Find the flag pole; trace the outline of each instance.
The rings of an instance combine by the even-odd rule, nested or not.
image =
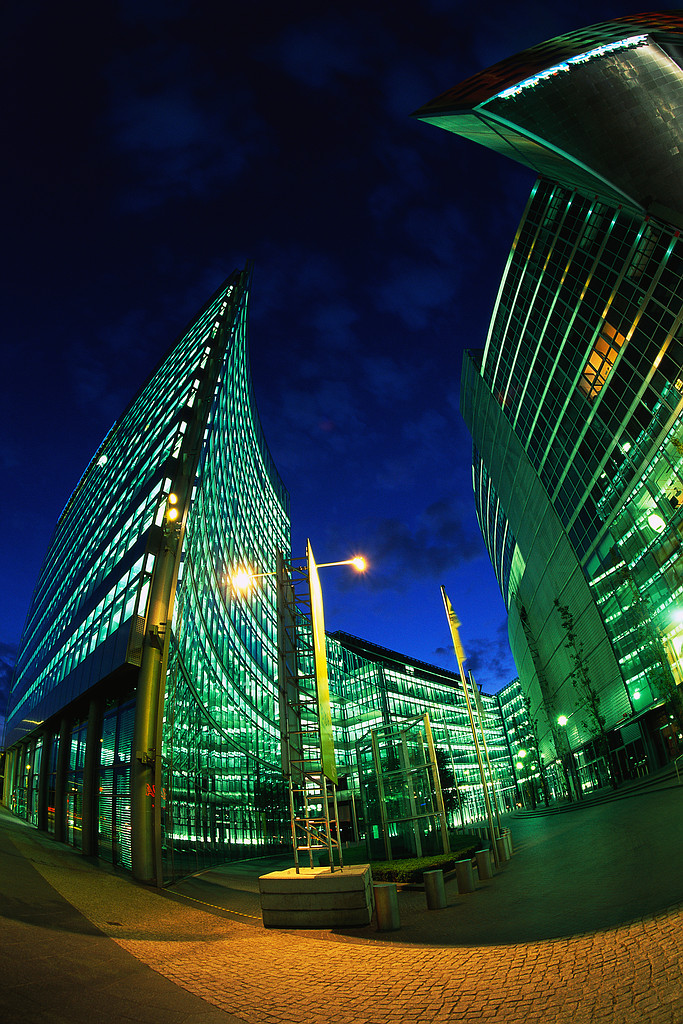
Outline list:
[[[484,751],[486,760],[491,787],[492,802],[499,833],[502,836],[502,829],[499,812],[498,800],[496,790],[494,777],[486,740],[484,726],[484,713],[478,688],[471,671],[467,670],[475,701]]]
[[[463,664],[466,658],[459,634],[458,628],[460,624],[442,585],[441,591],[448,620],[466,703],[483,791],[489,827],[489,833],[496,867],[500,867],[500,861],[497,846],[491,807],[480,748],[477,737],[474,719],[470,702]]]

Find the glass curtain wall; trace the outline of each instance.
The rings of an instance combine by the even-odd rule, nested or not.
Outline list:
[[[339,774],[348,774],[348,788],[359,794],[356,744],[367,737],[371,730],[394,726],[428,712],[441,776],[449,825],[454,826],[485,816],[485,803],[470,721],[458,675],[416,661],[341,632],[328,637],[328,655],[333,713],[340,725],[335,739]],[[481,706],[484,730],[494,784],[502,810],[513,806],[514,781],[500,713],[494,698],[481,694]],[[475,726],[489,778],[481,737],[479,715],[474,705]]]
[[[279,710],[277,698],[277,632],[274,576],[261,576],[249,592],[241,594],[231,588],[231,576],[241,568],[258,574],[275,571],[277,550],[290,551],[288,496],[277,474],[261,430],[254,399],[248,361],[245,289],[229,342],[224,370],[218,384],[207,428],[188,520],[174,614],[165,710],[163,751],[165,782],[163,813],[165,872],[168,878],[230,858],[247,856],[287,841],[288,820],[280,765]]]
[[[683,476],[683,306],[683,251],[678,231],[652,218],[646,220],[542,179],[536,185],[515,242],[479,371],[534,467],[573,546],[591,588],[622,676],[597,685],[608,728],[665,700],[679,711],[683,628],[678,606],[683,587],[680,559]],[[480,525],[509,607],[526,564],[513,539],[500,502],[475,449],[474,481]],[[590,728],[583,728],[579,697],[568,731],[574,748],[595,741]]]

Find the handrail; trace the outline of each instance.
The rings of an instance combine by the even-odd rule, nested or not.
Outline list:
[[[679,785],[681,781],[680,769],[679,766],[679,762],[683,761],[683,753],[674,760],[674,765],[676,769],[677,778]]]

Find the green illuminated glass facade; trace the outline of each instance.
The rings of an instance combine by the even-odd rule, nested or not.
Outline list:
[[[359,787],[355,745],[367,737],[371,730],[402,722],[429,713],[435,748],[442,754],[441,766],[447,778],[449,823],[455,825],[485,818],[485,804],[469,718],[459,676],[342,632],[337,632],[327,639],[334,721],[336,725],[335,745],[339,774],[347,778],[357,794]],[[503,721],[495,696],[480,694],[483,725],[492,773],[501,808],[511,809],[515,804],[513,775]],[[475,727],[480,731],[481,723],[475,707]]]
[[[611,21],[533,48],[427,104],[417,116],[515,157],[539,172],[505,267],[484,350],[466,354],[461,382],[461,410],[473,437],[473,484],[479,523],[508,609],[510,641],[532,720],[538,720],[540,752],[584,789],[651,770],[679,752],[683,632],[681,617],[683,510],[683,218],[681,127],[683,75],[679,60],[683,21],[679,11]]]
[[[234,273],[181,336],[101,444],[60,517],[32,600],[12,686],[5,739],[8,750],[5,801],[22,816],[75,846],[132,869],[137,878],[162,880],[281,837],[282,800],[272,792],[279,761],[275,691],[276,635],[274,602],[265,593],[248,605],[233,602],[227,582],[232,571],[245,563],[274,566],[276,549],[289,550],[288,497],[269,455],[257,416],[248,364],[246,325],[249,273]]]
[[[26,820],[81,850],[127,868],[141,881],[160,884],[216,863],[286,848],[290,842],[288,802],[281,766],[275,569],[279,552],[290,558],[289,500],[264,441],[253,395],[247,347],[248,271],[234,273],[183,333],[103,441],[61,515],[31,605],[13,683],[7,722],[5,803]],[[451,791],[451,822],[457,824],[483,816],[483,797],[463,698],[456,676],[348,636],[328,637],[332,715],[339,773],[346,781],[340,804],[351,829],[351,794],[358,791],[356,742],[373,728],[428,713]],[[503,806],[513,806],[513,780],[496,698],[482,696],[488,747]],[[310,622],[301,608],[296,612],[301,677],[310,676]],[[230,581],[237,569],[263,574],[248,595],[238,593]]]
[[[253,849],[284,842],[289,825],[280,769],[279,712],[276,687],[277,631],[274,587],[256,587],[245,601],[230,588],[229,576],[247,564],[260,572],[274,570],[277,550],[289,552],[288,497],[274,469],[257,419],[251,386],[246,343],[246,307],[241,306],[233,341],[209,420],[186,531],[178,592],[174,609],[164,726],[164,775],[173,799],[164,821],[164,847],[172,864],[171,874],[183,874],[223,858],[250,855]]]

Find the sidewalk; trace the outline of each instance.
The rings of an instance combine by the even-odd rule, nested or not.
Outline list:
[[[162,893],[138,887],[126,876],[98,868],[7,815],[0,814],[0,889],[2,920],[0,1019],[17,1023],[39,1021],[125,1021],[185,1024],[245,1021],[251,1024],[384,1024],[393,1020],[417,1024],[464,1021],[542,1024],[680,1024],[683,1020],[683,877],[680,870],[683,841],[683,786],[581,810],[578,814],[511,820],[516,853],[493,880],[480,883],[477,892],[458,896],[454,882],[447,885],[448,908],[427,912],[422,892],[404,892],[399,895],[402,929],[380,934],[372,928],[311,933],[264,930],[259,920],[257,876],[272,865],[260,861],[233,865],[185,881]]]

